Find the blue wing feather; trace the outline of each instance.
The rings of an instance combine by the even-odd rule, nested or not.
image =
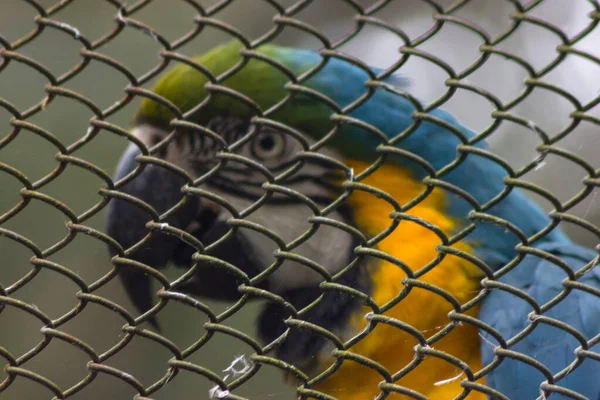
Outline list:
[[[554,374],[563,370],[576,360],[575,349],[581,345],[575,337],[564,330],[539,322],[533,331],[510,349],[529,356],[540,362]],[[561,283],[568,276],[564,271],[549,260],[542,259],[528,254],[517,267],[499,280],[520,289],[535,299],[538,304],[542,305],[561,293],[564,289]],[[479,318],[496,329],[506,339],[513,338],[532,323],[527,316],[534,310],[527,302],[510,293],[494,289],[485,300],[481,309]],[[585,291],[574,289],[554,307],[542,315],[564,322],[584,335],[587,342],[600,332],[600,298]],[[492,372],[487,376],[486,383],[513,399],[534,399],[540,396],[540,385],[546,378],[535,368],[521,361],[507,358]],[[564,378],[556,382],[557,385],[573,390],[591,399],[600,399],[600,362],[586,358],[583,363],[570,371]],[[573,244],[553,243],[546,243],[536,247],[562,259],[575,271],[594,261],[598,263],[598,253]],[[483,365],[491,363],[494,357],[493,349],[498,344],[488,333],[482,333],[484,338],[481,345]],[[600,290],[600,269],[594,268],[577,281]],[[598,352],[600,344],[589,349]],[[569,398],[554,395],[558,398]]]

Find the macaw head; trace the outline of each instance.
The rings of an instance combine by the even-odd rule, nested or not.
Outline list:
[[[117,189],[128,197],[113,198],[108,205],[107,231],[125,249],[132,249],[126,257],[156,270],[171,264],[195,270],[171,290],[222,300],[236,300],[246,292],[239,285],[254,286],[280,296],[299,312],[323,294],[322,305],[310,309],[301,317],[333,331],[343,330],[349,314],[359,306],[360,300],[347,294],[321,290],[319,284],[344,271],[336,282],[368,293],[369,284],[362,264],[353,251],[362,238],[354,229],[352,211],[341,199],[346,191],[339,183],[352,177],[353,171],[342,162],[348,156],[367,153],[340,136],[330,116],[334,111],[327,102],[309,93],[295,93],[286,105],[280,105],[291,93],[284,87],[290,79],[283,67],[299,76],[322,62],[319,53],[264,45],[249,62],[244,62],[238,44],[232,43],[217,48],[194,60],[200,66],[181,64],[162,77],[153,91],[163,100],[145,97],[136,117],[132,135],[136,143],[130,144],[121,159],[114,178],[115,182],[126,177],[126,183]],[[328,92],[339,95],[335,101],[349,103],[365,93],[366,72],[340,60],[332,60],[325,72],[308,81],[307,87],[330,86]],[[134,304],[145,313],[154,305],[150,273],[136,266],[120,265],[120,277]],[[293,329],[287,336],[294,346],[281,345],[279,358],[305,367],[316,361],[312,356],[325,341],[317,335]],[[259,323],[259,334],[266,342],[275,339],[287,329],[283,322],[291,313],[278,302],[268,302]],[[214,78],[241,64],[241,70],[215,85]],[[147,153],[144,147],[155,150],[150,161],[140,162],[139,157]],[[166,217],[158,223],[145,204]],[[183,113],[189,123],[172,122]],[[119,254],[116,248],[111,248],[112,256]]]

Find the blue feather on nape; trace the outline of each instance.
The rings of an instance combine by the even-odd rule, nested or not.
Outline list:
[[[403,90],[407,90],[413,86],[414,80],[409,77],[399,73],[395,73],[382,80],[383,82],[388,83],[398,88]],[[371,68],[375,74],[379,75],[386,70],[379,68],[375,67],[371,67]]]

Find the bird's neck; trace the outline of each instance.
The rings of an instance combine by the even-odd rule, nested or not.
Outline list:
[[[447,255],[440,260],[436,247],[442,243],[440,237],[430,228],[405,219],[386,237],[375,248],[396,258],[418,275],[419,281],[443,290],[463,305],[478,293],[481,274],[477,267],[459,257]],[[372,297],[378,306],[386,309],[385,316],[410,325],[427,339],[453,323],[447,316],[453,308],[449,302],[433,291],[415,287],[395,305],[399,295],[408,287],[402,282],[408,275],[400,266],[372,257],[368,263],[373,281]],[[393,375],[408,365],[415,357],[414,347],[419,343],[414,336],[391,324],[379,323],[369,334],[349,350],[379,363]],[[417,391],[431,399],[452,399],[464,390],[459,382],[467,376],[455,365],[439,358],[427,356],[418,366],[394,383]],[[316,388],[341,400],[353,400],[373,398],[379,393],[378,384],[384,380],[380,373],[347,359],[340,369]],[[348,200],[356,225],[370,238],[387,229],[394,222],[389,213],[395,210],[389,203],[365,191],[355,190]],[[412,179],[410,173],[397,166],[383,166],[360,183],[385,191],[403,206],[426,190],[426,186]],[[446,336],[430,345],[434,349],[450,354],[467,363],[474,372],[480,369],[479,337],[477,328],[468,324],[456,324]],[[453,230],[457,222],[444,213],[445,198],[443,192],[435,189],[421,202],[406,212],[411,216],[419,218],[447,233]],[[373,310],[365,307],[354,316],[350,336],[366,327],[365,314]],[[350,161],[349,165],[358,173],[369,165]],[[469,246],[463,243],[452,246],[470,253]],[[483,395],[473,392],[467,399],[484,399]],[[475,317],[479,308],[474,307],[464,313]],[[434,264],[434,268],[421,275],[422,270]],[[387,398],[403,398],[396,394]]]

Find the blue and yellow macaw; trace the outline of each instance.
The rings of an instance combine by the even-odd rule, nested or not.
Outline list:
[[[563,387],[589,399],[600,399],[600,356],[578,350],[594,349],[600,329],[600,277],[598,252],[578,246],[513,182],[508,190],[509,172],[489,154],[483,141],[442,108],[423,112],[420,104],[407,93],[407,80],[391,75],[376,85],[371,78],[383,71],[337,57],[326,58],[311,50],[264,45],[242,57],[242,46],[234,42],[216,48],[189,62],[177,65],[160,80],[153,91],[170,105],[145,98],[136,117],[133,133],[140,143],[130,145],[120,163],[114,179],[121,179],[136,168],[141,143],[149,148],[161,142],[157,155],[177,167],[179,172],[152,163],[120,189],[164,213],[184,198],[183,205],[161,222],[187,231],[208,247],[190,278],[172,290],[229,301],[240,297],[239,284],[255,277],[255,286],[274,292],[300,311],[322,295],[319,305],[306,308],[300,318],[331,331],[343,342],[370,331],[347,351],[381,364],[391,375],[389,398],[451,399],[464,393],[468,399],[494,398],[534,399]],[[271,301],[258,318],[259,335],[267,344],[289,329],[287,338],[277,349],[275,355],[313,377],[329,368],[340,354],[331,340],[302,325],[285,323],[291,312]],[[340,368],[310,388],[342,400],[370,400],[380,394],[383,374],[354,360],[344,358]],[[128,256],[155,269],[172,262],[189,268],[195,248],[166,230],[154,229],[145,242]],[[129,201],[113,199],[108,207],[107,230],[124,248],[131,248],[149,233],[150,213]],[[138,270],[122,268],[122,279],[136,306],[145,312],[153,306],[149,277]],[[368,295],[373,301],[322,284],[327,280]],[[484,367],[488,369],[474,387],[465,382]],[[461,360],[462,364],[431,355],[431,348]],[[214,78],[236,66],[239,70],[216,85]],[[419,343],[419,336],[430,338],[444,330],[450,332],[428,343]],[[171,124],[180,112],[193,124]],[[181,188],[193,186],[186,176],[197,181],[200,192]],[[234,275],[213,259],[239,269]],[[298,83],[289,75],[310,74]],[[466,305],[457,318],[454,304]],[[461,231],[460,240],[446,240]],[[427,285],[442,289],[445,297]],[[414,368],[397,373],[413,362]],[[495,205],[480,211],[485,203]]]

